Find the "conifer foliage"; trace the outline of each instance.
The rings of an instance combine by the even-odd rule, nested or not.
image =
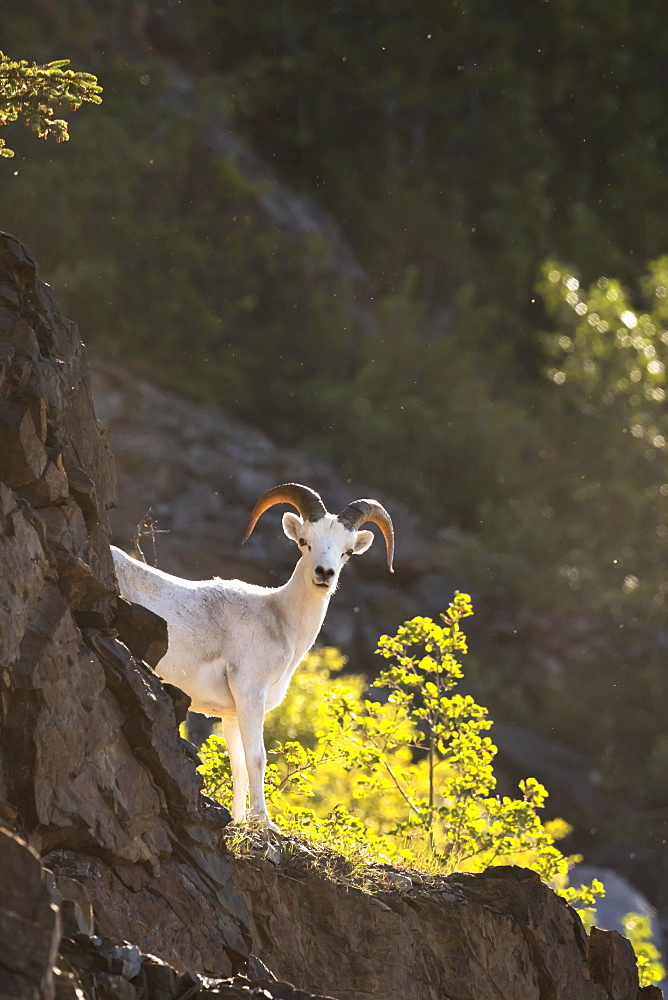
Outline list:
[[[89,73],[65,69],[69,64],[68,58],[39,65],[23,60],[15,61],[0,51],[0,124],[5,125],[16,122],[24,123],[40,138],[54,137],[57,142],[67,141],[69,137],[68,124],[64,119],[55,117],[59,110],[76,111],[83,102],[101,103],[102,87],[98,85],[97,78]],[[0,138],[0,156],[11,157],[15,154],[12,149],[8,148],[4,139]]]

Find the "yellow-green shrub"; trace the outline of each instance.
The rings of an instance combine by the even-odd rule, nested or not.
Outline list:
[[[486,732],[492,724],[484,707],[453,690],[463,675],[459,659],[466,651],[466,640],[459,622],[472,613],[470,597],[458,593],[440,624],[422,616],[405,623],[394,637],[382,636],[377,650],[387,663],[371,687],[384,691],[383,701],[370,697],[360,676],[340,676],[343,660],[333,649],[309,654],[296,674],[285,702],[268,720],[269,765],[267,771],[267,795],[283,831],[344,848],[352,846],[370,859],[399,861],[440,871],[480,871],[489,865],[517,863],[536,870],[546,880],[564,885],[569,861],[554,844],[556,829],[545,826],[537,815],[548,793],[533,777],[520,782],[520,797],[496,796],[492,763],[497,750]],[[228,803],[231,785],[223,739],[214,735],[202,750],[202,770],[208,793]],[[564,890],[572,899],[580,894]]]

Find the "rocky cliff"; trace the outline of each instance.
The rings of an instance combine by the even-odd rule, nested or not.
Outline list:
[[[199,997],[307,998],[314,996],[392,998],[630,1000],[657,994],[649,988],[640,991],[631,947],[614,932],[585,933],[576,915],[532,874],[518,869],[493,869],[481,876],[387,879],[387,889],[370,894],[341,886],[308,872],[297,878],[269,860],[234,860],[221,837],[229,816],[201,794],[193,749],[177,735],[188,704],[182,693],[162,684],[151,669],[165,649],[164,622],[116,597],[109,547],[108,508],[114,503],[114,466],[105,435],[93,408],[87,360],[75,326],[61,315],[51,290],[38,279],[34,259],[13,237],[0,237],[0,920],[0,999],[183,1000]],[[186,450],[188,427],[174,413],[174,451]],[[219,435],[216,414],[211,414],[211,441]]]

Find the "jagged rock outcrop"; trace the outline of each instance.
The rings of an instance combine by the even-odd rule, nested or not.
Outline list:
[[[290,979],[300,974],[305,987],[316,990],[323,982],[337,982],[336,997],[349,1000],[362,994],[389,1000],[431,1000],[435,997],[463,998],[515,998],[519,1000],[597,1000],[653,995],[639,990],[630,943],[618,933],[598,931],[589,939],[577,915],[532,872],[517,868],[497,867],[475,876],[462,874],[424,881],[407,891],[369,895],[347,892],[333,884],[314,879],[298,883],[237,863],[234,879],[252,908],[253,939],[278,975]],[[332,952],[332,939],[339,944]]]
[[[86,356],[75,326],[63,317],[49,288],[38,280],[34,259],[15,239],[0,236],[0,963],[0,1000],[191,1000],[204,997],[309,999],[318,995],[423,998],[637,1000],[653,994],[639,989],[633,956],[615,933],[598,932],[588,940],[576,915],[532,874],[516,869],[427,881],[372,895],[311,875],[296,879],[265,860],[243,861],[229,857],[221,834],[230,816],[201,794],[193,749],[177,734],[188,705],[184,695],[160,682],[147,663],[157,663],[165,641],[164,622],[117,599],[109,550],[107,510],[114,498],[114,464],[92,404]],[[188,436],[176,413],[175,431],[182,441]],[[211,414],[211,435],[219,429]]]
[[[135,943],[95,933],[92,906],[87,892],[76,879],[54,874],[43,867],[36,853],[25,842],[0,827],[0,868],[3,878],[0,894],[0,997],[4,1000],[135,1000],[183,1000],[220,997],[235,1000],[260,996],[277,1000],[327,1000],[277,981],[256,962],[264,974],[260,978],[238,975],[223,979],[177,969],[154,955],[144,953]]]
[[[250,943],[244,908],[231,883],[231,868],[219,850],[219,832],[229,818],[224,810],[202,800],[195,762],[177,732],[187,704],[180,692],[170,691],[140,662],[134,659],[122,638],[136,645],[136,630],[128,628],[128,607],[119,612],[108,540],[107,508],[115,499],[114,463],[92,404],[86,354],[74,324],[64,319],[49,288],[37,279],[34,260],[17,241],[4,235],[0,241],[0,588],[0,796],[2,817],[21,833],[55,874],[74,878],[87,888],[101,932],[132,941],[177,966],[226,976],[248,965]],[[145,625],[156,643],[154,615]]]

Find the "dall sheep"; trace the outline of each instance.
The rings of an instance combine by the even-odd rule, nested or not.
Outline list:
[[[386,542],[388,570],[392,571],[394,536],[391,518],[380,502],[367,499],[355,500],[336,516],[328,512],[318,494],[303,485],[291,483],[274,487],[260,497],[251,514],[243,541],[247,540],[263,512],[279,503],[289,503],[299,513],[284,512],[282,523],[285,535],[299,546],[301,557],[287,583],[272,589],[234,580],[187,581],[137,561],[112,545],[112,551],[121,595],[154,611],[168,622],[168,651],[157,667],[160,677],[184,690],[191,699],[191,710],[222,719],[233,778],[233,821],[242,822],[245,817],[264,828],[278,830],[267,814],[264,792],[266,757],[263,735],[264,714],[282,702],[293,672],[318,635],[343,566],[353,554],[363,554],[373,542],[373,532],[358,529],[367,521],[378,524]],[[251,803],[246,813],[247,788]]]

